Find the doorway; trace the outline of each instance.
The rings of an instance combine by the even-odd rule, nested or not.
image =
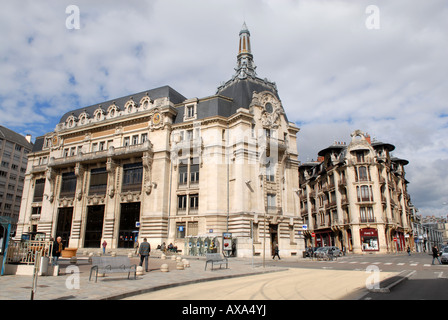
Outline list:
[[[101,243],[102,231],[103,227],[104,211],[105,205],[95,205],[93,206],[87,206],[87,217],[85,234],[84,239],[84,248],[101,248]]]
[[[136,225],[140,218],[140,202],[133,203],[122,203],[121,206],[120,222],[119,231],[118,248],[134,248],[134,243],[139,229]]]
[[[274,256],[275,252],[274,253],[275,245],[278,244],[278,224],[270,224],[269,227],[270,240],[271,248],[271,255]]]
[[[71,233],[72,220],[73,212],[73,207],[69,207],[65,208],[59,208],[58,211],[57,225],[56,230],[55,239],[60,236],[65,247],[68,247],[70,237]]]

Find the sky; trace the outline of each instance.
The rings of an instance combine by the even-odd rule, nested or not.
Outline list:
[[[318,152],[337,141],[350,143],[350,133],[357,129],[367,132],[372,138],[395,145],[394,156],[407,160],[406,177],[412,202],[423,215],[448,215],[448,82],[448,0],[357,0],[132,0],[128,1],[108,0],[87,1],[75,0],[0,1],[0,124],[24,135],[40,136],[53,131],[64,112],[166,85],[170,86],[188,98],[205,97],[215,94],[218,86],[232,77],[235,69],[239,32],[245,21],[251,33],[251,43],[258,76],[275,82],[288,119],[299,127],[298,140],[299,160],[304,162],[316,159]]]

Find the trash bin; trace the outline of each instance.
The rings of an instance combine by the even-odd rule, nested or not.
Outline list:
[[[49,261],[49,257],[41,257],[39,272],[39,275],[47,275],[48,271]]]

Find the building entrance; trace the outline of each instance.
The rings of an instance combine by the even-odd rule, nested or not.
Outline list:
[[[73,207],[68,207],[66,208],[59,208],[58,210],[58,214],[56,232],[55,237],[59,237],[60,236],[65,247],[68,247],[70,237],[71,233],[72,220],[73,212]]]
[[[278,225],[276,225],[270,224],[269,227],[270,238],[271,244],[271,255],[274,256],[275,252],[274,253],[275,247],[275,245],[278,244]]]
[[[95,206],[87,206],[87,217],[84,245],[85,248],[101,248],[101,243],[102,231],[103,227],[104,211],[105,205],[97,205]]]
[[[120,224],[119,231],[118,248],[133,248],[134,246],[135,239],[139,229],[136,225],[140,218],[140,201],[135,203],[122,203],[121,205]]]

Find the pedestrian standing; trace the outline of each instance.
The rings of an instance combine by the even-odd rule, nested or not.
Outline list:
[[[107,244],[106,240],[105,239],[102,244],[103,252],[104,255],[106,250]]]
[[[411,255],[411,250],[409,245],[407,248],[407,252],[410,257]]]
[[[52,255],[53,257],[52,266],[54,266],[58,265],[58,260],[62,252],[63,249],[64,251],[64,246],[62,242],[62,238],[59,236],[53,244]]]
[[[143,265],[143,261],[145,261],[145,271],[148,272],[149,272],[148,266],[148,262],[150,253],[150,244],[148,243],[146,238],[144,238],[142,243],[140,244],[139,248],[140,260],[140,264],[138,265],[142,266]]]
[[[275,244],[273,259],[274,260],[276,256],[277,256],[280,261],[279,250],[278,244]]]
[[[134,247],[135,251],[135,255],[136,255],[138,254],[139,244],[138,240],[136,239],[135,238]]]
[[[434,260],[437,259],[440,265],[441,263],[441,262],[439,258],[439,253],[438,248],[434,245],[432,249],[433,260],[432,261],[432,265],[434,265]]]

